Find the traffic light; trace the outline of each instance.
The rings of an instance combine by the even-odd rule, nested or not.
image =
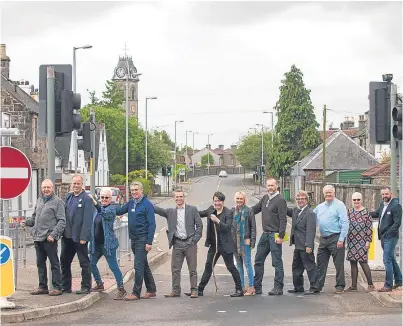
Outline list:
[[[392,133],[393,133],[393,137],[397,140],[402,140],[402,107],[400,104],[399,106],[395,106],[392,111],[392,116],[394,121],[398,123],[397,124],[393,126]]]
[[[162,167],[162,176],[165,176],[163,177],[167,176],[167,168],[166,167]]]
[[[266,175],[265,166],[266,165],[261,165],[261,170],[260,171],[262,176],[265,176]]]
[[[70,133],[74,130],[81,130],[81,116],[74,112],[80,110],[81,106],[81,95],[77,93],[73,93],[72,91],[68,90],[62,90],[61,93],[61,133]]]
[[[370,144],[387,144],[390,142],[391,114],[391,108],[389,92],[389,82],[370,82],[369,89],[370,113]]]
[[[167,176],[171,176],[172,174],[172,166],[167,166]]]
[[[257,170],[256,168],[257,174],[259,177],[261,174],[261,166],[259,165],[257,165]]]
[[[78,132],[78,136],[82,136],[82,139],[77,139],[78,149],[86,152],[90,152],[91,150],[91,124],[90,122],[86,122],[81,125],[81,129]]]

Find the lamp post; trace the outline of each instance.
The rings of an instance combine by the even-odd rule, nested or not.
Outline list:
[[[185,133],[186,134],[185,138],[186,139],[185,141],[186,143],[185,147],[186,145],[185,150],[185,166],[187,169],[187,161],[186,163],[188,155],[187,134],[193,132],[189,130],[186,130]],[[185,182],[186,180],[186,170],[185,172]]]
[[[273,149],[274,137],[274,129],[273,116],[273,112],[265,111],[262,112],[265,114],[271,114],[271,145]]]
[[[83,46],[77,47],[73,47],[73,60],[72,75],[73,73],[72,80],[72,87],[74,94],[76,91],[76,50],[83,49],[88,49],[92,48],[92,45],[85,45]],[[77,137],[78,135],[76,130],[72,130],[72,147],[74,154],[74,159],[75,173],[79,172],[78,171],[78,150]]]
[[[214,135],[212,134],[208,134],[208,151],[207,155],[208,161],[207,165],[208,169],[208,174],[209,176],[210,162],[209,158],[210,156],[210,136]]]
[[[148,177],[148,124],[147,126],[148,117],[147,102],[149,99],[154,100],[152,99],[157,99],[157,97],[146,97],[145,103],[146,101],[145,110],[145,178],[147,181]]]
[[[193,173],[193,177],[195,177],[195,165],[193,161],[194,149],[195,151],[194,138],[195,134],[200,134],[197,132],[193,132],[193,137],[192,148],[193,154],[192,152],[192,157]]]
[[[181,123],[185,121],[181,120],[178,120],[180,121],[175,121],[175,134],[174,136],[175,140],[174,157],[174,167],[175,181],[176,183],[176,164],[177,160],[176,153],[177,142],[176,138],[177,130],[177,123]]]

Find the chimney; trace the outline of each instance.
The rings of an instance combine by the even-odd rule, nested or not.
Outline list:
[[[363,115],[359,115],[358,126],[359,130],[361,130],[365,129],[365,123],[366,125],[365,116]]]
[[[231,145],[231,150],[236,150],[237,149],[237,145]]]
[[[0,47],[0,52],[1,70],[1,74],[8,79],[9,79],[10,61],[11,61],[9,57],[6,54],[6,46],[5,44],[1,44]]]
[[[207,143],[206,148],[211,150],[211,144],[208,144]]]
[[[219,145],[219,149],[224,150],[224,145]]]

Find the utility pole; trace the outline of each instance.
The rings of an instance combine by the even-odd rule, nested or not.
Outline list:
[[[323,163],[322,161],[323,175],[323,185],[325,185],[326,173],[326,109],[326,105],[324,105],[323,112],[323,142],[322,157]]]
[[[390,149],[391,153],[390,178],[390,185],[392,193],[397,197],[397,156],[398,150],[396,147],[397,142],[393,136],[393,126],[395,125],[395,121],[391,118],[391,131],[390,129],[391,134]],[[391,116],[392,116],[392,112],[393,108],[397,105],[397,86],[390,81],[388,86],[389,92]],[[401,197],[403,193],[399,196]]]
[[[90,190],[93,197],[95,198],[95,161],[96,141],[96,126],[95,113],[93,107],[91,107],[90,116],[90,120],[92,125],[91,134],[91,144],[90,165]]]
[[[54,184],[55,180],[55,71],[53,66],[49,66],[47,69],[47,130],[48,152],[48,165],[47,178],[50,179]]]

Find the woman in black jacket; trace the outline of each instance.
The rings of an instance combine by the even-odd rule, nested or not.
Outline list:
[[[232,210],[233,218],[233,236],[236,247],[235,257],[237,262],[237,268],[240,274],[242,286],[244,290],[244,295],[251,296],[255,294],[254,283],[254,275],[251,256],[251,250],[255,247],[256,237],[256,224],[254,212],[246,205],[247,198],[245,193],[241,191],[236,193],[234,198],[236,205]],[[246,289],[244,281],[244,270],[243,266],[245,266],[248,278],[249,287]]]

